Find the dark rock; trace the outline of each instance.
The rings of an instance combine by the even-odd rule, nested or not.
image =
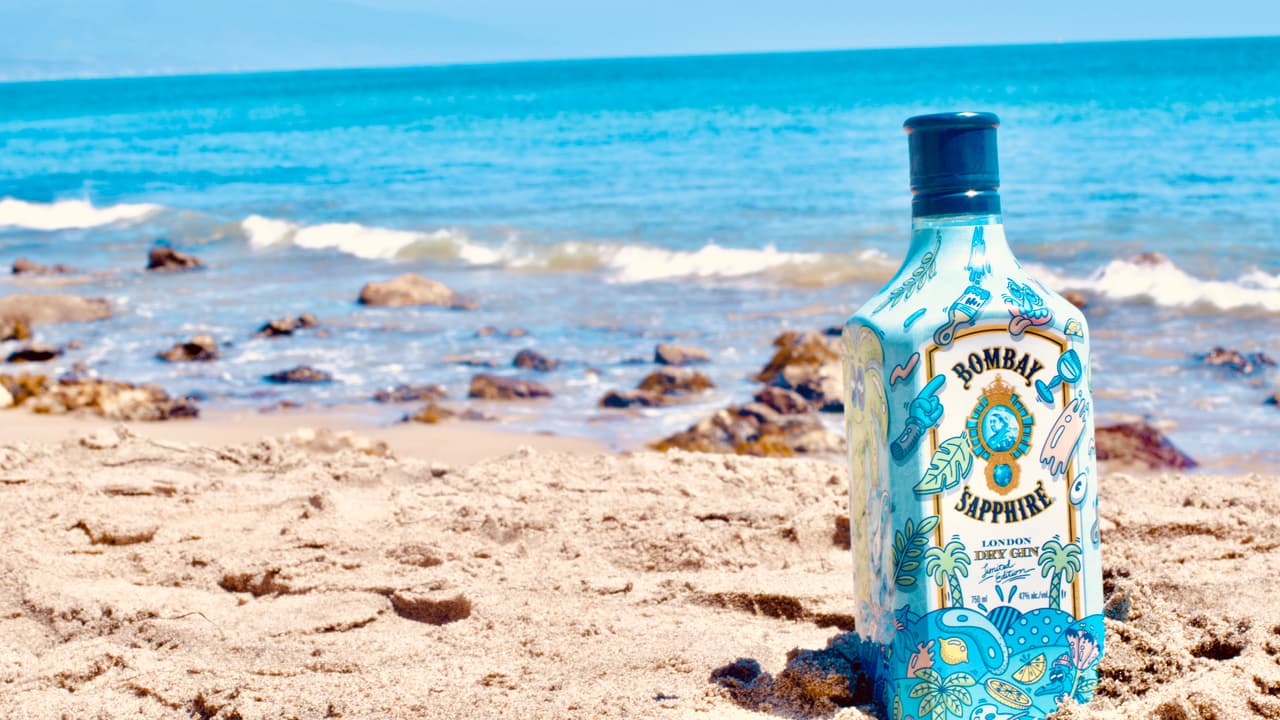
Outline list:
[[[840,362],[840,347],[838,341],[821,333],[810,331],[803,332],[787,331],[775,338],[772,345],[777,349],[769,362],[754,378],[760,382],[773,384],[781,378],[782,373],[786,368],[794,366],[817,366]]]
[[[666,396],[673,396],[695,394],[715,387],[714,383],[703,373],[681,368],[663,368],[649,373],[638,385],[636,389]]]
[[[614,391],[607,392],[600,400],[600,406],[610,408],[651,407],[661,407],[671,404],[671,400],[664,396],[656,393],[638,390],[626,391]]]
[[[434,625],[442,625],[468,618],[472,610],[471,601],[462,594],[457,594],[451,597],[441,597],[402,590],[394,592],[391,596],[392,607],[397,614],[407,619]]]
[[[443,386],[437,384],[419,385],[411,385],[403,384],[389,390],[378,390],[372,398],[379,403],[400,403],[424,401],[431,401],[446,398],[448,393]]]
[[[640,382],[636,390],[628,391],[610,391],[600,401],[600,406],[614,408],[643,407],[662,407],[686,400],[690,396],[714,387],[712,381],[704,374],[684,368],[674,367],[664,367],[649,374]]]
[[[767,365],[756,376],[757,380],[771,386],[792,390],[805,398],[814,408],[824,412],[839,412],[843,410],[840,356],[840,340],[814,331],[802,332],[788,331],[777,337],[773,343],[777,349]]]
[[[1181,469],[1194,468],[1199,464],[1172,444],[1159,430],[1145,422],[1128,422],[1097,428],[1095,445],[1097,460],[1120,464],[1143,466],[1150,469],[1162,469],[1166,468]]]
[[[363,287],[358,298],[358,303],[372,306],[393,307],[427,305],[463,309],[471,308],[473,304],[466,302],[456,293],[442,283],[414,273],[406,273],[385,282],[370,282]]]
[[[766,386],[755,394],[755,400],[768,406],[778,413],[785,415],[807,413],[810,409],[810,404],[805,397],[796,392],[779,387],[771,386]]]
[[[526,369],[530,369],[541,372],[548,372],[553,370],[559,365],[558,361],[549,358],[531,349],[526,349],[519,352],[515,357],[513,361],[513,366],[519,368]]]
[[[24,373],[15,375],[0,374],[0,385],[8,392],[12,399],[12,405],[20,405],[31,398],[39,396],[47,392],[49,385],[48,376]]]
[[[1079,291],[1067,291],[1062,296],[1070,303],[1080,309],[1085,309],[1089,303],[1087,296]]]
[[[63,350],[56,346],[44,344],[31,344],[16,350],[9,354],[6,361],[10,363],[41,362],[46,362],[62,355]]]
[[[20,319],[12,319],[8,320],[0,320],[0,342],[16,340],[25,340],[30,339],[31,335],[30,329],[26,322]]]
[[[312,328],[319,325],[318,319],[309,312],[296,317],[289,317],[272,320],[262,325],[255,334],[260,337],[266,337],[289,336],[299,329]]]
[[[205,362],[217,359],[219,355],[219,350],[216,342],[209,334],[203,334],[184,342],[176,344],[168,350],[158,353],[156,357],[169,362]]]
[[[32,411],[41,414],[61,414],[84,410],[108,419],[124,421],[153,421],[197,417],[199,412],[192,398],[173,398],[156,386],[138,386],[130,383],[84,378],[67,379],[39,388],[30,401]]]
[[[12,274],[17,275],[25,274],[28,275],[43,275],[70,274],[76,271],[72,268],[63,264],[58,264],[51,266],[46,266],[32,261],[25,258],[19,258],[12,264]]]
[[[418,411],[405,417],[405,422],[416,422],[428,424],[436,424],[456,417],[457,413],[432,401]]]
[[[1264,400],[1264,404],[1273,406],[1280,405],[1280,392],[1277,392],[1268,397]]]
[[[469,392],[469,397],[480,399],[499,400],[514,400],[552,397],[552,393],[546,386],[532,381],[482,374],[474,376],[471,382]]]
[[[1222,347],[1215,347],[1210,352],[1196,356],[1198,361],[1205,365],[1223,368],[1235,373],[1243,375],[1250,375],[1261,371],[1265,368],[1276,366],[1276,361],[1262,352],[1257,352],[1245,354],[1233,349],[1229,350]]]
[[[150,249],[146,269],[150,271],[166,271],[190,269],[203,267],[203,262],[194,256],[186,253],[181,252],[168,245],[156,245]]]
[[[837,363],[818,366],[792,366],[784,370],[778,386],[791,389],[809,401],[812,407],[821,412],[838,413],[843,411],[841,371],[841,366]]]
[[[96,321],[109,318],[113,314],[108,300],[63,294],[14,294],[0,298],[0,323],[22,322],[28,327],[41,324]]]
[[[655,349],[654,360],[657,364],[678,366],[710,362],[710,356],[708,352],[699,348],[666,343],[657,345]]]
[[[797,454],[837,452],[843,447],[842,437],[826,429],[816,414],[782,415],[763,403],[752,403],[742,406],[733,406],[719,411],[681,432],[655,443],[652,447],[661,451],[676,449],[697,452],[730,453],[767,456],[789,456]]]
[[[333,379],[330,373],[307,366],[300,366],[290,369],[284,370],[264,376],[264,380],[275,383],[301,383],[305,384],[312,383],[327,383]]]

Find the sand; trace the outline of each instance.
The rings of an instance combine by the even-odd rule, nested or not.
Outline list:
[[[0,718],[499,718],[868,717],[855,704],[864,698],[835,653],[791,653],[847,642],[850,559],[838,530],[847,507],[844,472],[837,464],[674,453],[612,455],[564,440],[455,427],[438,442],[403,438],[384,447],[377,440],[238,423],[242,439],[219,434],[216,421],[124,427],[57,419],[24,434],[16,412],[7,415],[0,468]],[[1067,710],[1069,718],[1280,718],[1280,514],[1275,477],[1106,474],[1101,483],[1106,574],[1114,612],[1129,619],[1109,622],[1100,696],[1091,707]],[[480,433],[483,450],[464,450],[466,433]]]

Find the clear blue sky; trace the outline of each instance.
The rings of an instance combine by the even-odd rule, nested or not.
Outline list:
[[[821,49],[1262,35],[1280,35],[1280,0],[917,0],[905,3],[855,0],[298,0],[0,0],[0,79],[70,76],[421,64],[507,60]]]

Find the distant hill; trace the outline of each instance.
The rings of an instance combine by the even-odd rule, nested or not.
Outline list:
[[[528,53],[529,43],[507,31],[421,12],[373,8],[339,0],[229,0],[188,2],[167,0],[39,0],[0,0],[0,81],[60,77],[153,74],[356,66],[401,65],[516,58]]]

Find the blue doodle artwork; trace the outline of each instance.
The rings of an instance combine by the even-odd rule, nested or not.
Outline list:
[[[1048,382],[1037,380],[1035,386],[1039,399],[1052,407],[1054,403],[1053,391],[1064,382],[1073,384],[1079,381],[1083,375],[1083,367],[1081,359],[1076,350],[1072,349],[1062,354],[1057,363],[1057,375]]]
[[[927,312],[925,308],[920,308],[907,317],[904,321],[903,326],[904,329],[908,329]]]
[[[1048,325],[1052,320],[1052,311],[1047,307],[1039,294],[1028,284],[1009,279],[1007,285],[1008,291],[1002,295],[1007,305],[1011,317],[1008,328],[1011,335],[1020,336],[1028,327]]]
[[[969,275],[969,282],[973,285],[980,285],[987,274],[992,271],[986,255],[987,250],[984,235],[984,226],[975,226],[971,242],[969,260],[965,268]]]
[[[1041,451],[1040,462],[1054,477],[1064,474],[1087,425],[1089,406],[1083,397],[1075,399],[1064,408],[1050,429]]]
[[[896,615],[902,628],[889,651],[889,677],[883,688],[887,696],[886,706],[901,709],[902,717],[927,718],[968,718],[972,720],[1042,720],[1068,698],[1084,704],[1094,696],[1098,682],[1097,666],[1102,654],[1103,620],[1099,613],[1078,621],[1064,611],[1045,607],[1024,614],[1011,606],[1000,606],[987,613],[965,608],[947,608],[919,616],[907,611]]]
[[[1081,322],[1075,318],[1071,318],[1066,321],[1063,331],[1065,335],[1075,338],[1083,339],[1084,335]]]
[[[951,305],[947,312],[948,320],[936,329],[933,338],[935,343],[940,347],[945,347],[950,345],[959,329],[973,325],[981,308],[985,306],[990,299],[990,292],[975,285],[969,285],[960,296]]]
[[[937,375],[929,381],[916,397],[908,405],[908,418],[901,433],[893,442],[890,447],[892,458],[900,461],[906,458],[914,451],[925,431],[935,426],[942,417],[943,411],[941,403],[936,396],[946,382],[946,375]]]

